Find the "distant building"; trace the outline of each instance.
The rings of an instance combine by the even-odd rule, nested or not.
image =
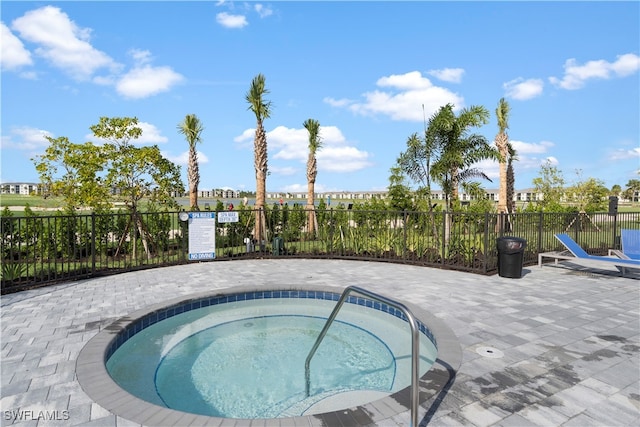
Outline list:
[[[315,193],[315,199],[345,200],[369,200],[375,198],[386,199],[389,193],[385,190],[379,191],[331,191]],[[0,183],[0,194],[38,195],[43,193],[43,188],[41,183],[16,182]],[[198,190],[198,198],[212,198],[235,199],[240,198],[240,191],[229,188],[218,188],[220,189]],[[533,187],[521,190],[515,190],[514,195],[514,201],[524,203],[543,201],[543,195],[536,192]],[[271,192],[266,194],[266,199],[293,199],[306,200],[307,192]],[[485,189],[485,198],[497,203],[499,198],[499,189]],[[432,190],[431,195],[434,200],[444,200],[444,192],[440,190]],[[640,191],[635,191],[631,200],[620,198],[620,202],[640,202]],[[459,195],[459,201],[469,201],[474,200],[472,196],[462,191]],[[189,193],[185,192],[182,194],[172,193],[172,197],[188,197]],[[115,195],[120,193],[114,189],[111,193]]]
[[[16,182],[14,183],[4,183],[0,184],[0,194],[14,194],[23,195],[42,194],[42,188],[41,184],[37,183],[32,183]]]

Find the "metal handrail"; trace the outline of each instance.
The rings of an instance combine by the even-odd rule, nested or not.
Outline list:
[[[310,362],[320,344],[337,315],[340,309],[346,300],[347,296],[352,292],[356,292],[369,298],[396,308],[402,311],[406,317],[411,329],[412,352],[411,359],[412,366],[411,381],[411,426],[418,427],[418,415],[419,393],[418,381],[419,365],[419,332],[415,318],[409,309],[403,304],[356,286],[349,286],[343,292],[341,296],[324,326],[305,361],[305,387],[306,397],[310,396]]]

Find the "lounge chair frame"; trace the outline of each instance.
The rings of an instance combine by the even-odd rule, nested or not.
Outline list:
[[[563,233],[559,233],[554,236],[565,246],[566,250],[540,253],[538,255],[538,266],[542,266],[544,257],[554,259],[554,263],[557,264],[559,260],[568,260],[582,265],[586,267],[596,268],[603,265],[615,266],[625,278],[628,269],[640,269],[640,260],[629,259],[622,251],[613,250],[609,250],[609,255],[616,255],[616,257],[608,256],[600,256],[590,255],[579,246],[568,234]]]

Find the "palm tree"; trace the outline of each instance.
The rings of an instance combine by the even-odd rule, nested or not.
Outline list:
[[[501,98],[496,109],[496,114],[499,130],[494,142],[500,156],[499,161],[499,166],[500,170],[499,175],[500,183],[498,201],[498,214],[509,213],[509,208],[507,174],[507,164],[509,160],[509,138],[506,129],[508,129],[508,118],[510,110],[510,107],[507,101],[503,98]]]
[[[319,136],[320,124],[317,120],[311,119],[307,119],[303,124],[309,134],[309,153],[307,163],[307,176],[308,184],[307,205],[308,215],[307,228],[308,232],[317,231],[317,224],[315,218],[315,206],[314,202],[315,184],[317,173],[317,166],[316,153],[322,146],[322,142],[320,136]]]
[[[267,144],[266,133],[263,126],[263,121],[271,116],[271,102],[264,99],[264,95],[270,92],[265,87],[265,76],[259,73],[251,82],[250,88],[245,97],[249,105],[248,109],[254,113],[256,118],[256,127],[254,141],[254,164],[256,176],[256,201],[255,205],[256,213],[256,221],[254,231],[254,237],[261,246],[266,237],[265,220],[264,210],[266,194],[266,178],[268,169],[267,162]]]
[[[463,109],[457,117],[454,112],[452,104],[448,104],[439,110],[430,122],[426,137],[433,138],[440,151],[440,156],[432,165],[431,173],[434,180],[439,181],[445,194],[450,211],[453,207],[453,202],[458,199],[458,188],[461,183],[472,179],[479,178],[491,181],[483,171],[474,166],[477,162],[487,159],[496,159],[499,155],[489,144],[484,136],[477,134],[469,134],[469,128],[483,125],[488,122],[489,112],[483,106],[473,106]]]
[[[517,153],[513,147],[511,143],[508,143],[508,149],[507,172],[506,174],[507,178],[507,191],[506,195],[507,201],[507,209],[509,213],[514,213],[516,209],[514,198],[515,188],[515,177],[514,173],[513,162],[518,160]]]
[[[198,198],[198,188],[200,180],[199,168],[196,147],[197,143],[202,142],[201,135],[204,129],[198,117],[194,114],[187,114],[183,122],[178,125],[178,131],[184,135],[189,145],[189,155],[187,171],[189,186],[189,190],[190,210],[199,210],[197,196]]]

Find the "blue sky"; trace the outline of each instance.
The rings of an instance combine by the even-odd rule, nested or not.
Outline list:
[[[640,2],[628,2],[229,2],[183,1],[57,2],[1,1],[1,182],[38,181],[31,157],[44,152],[47,142],[42,135],[65,136],[77,143],[95,140],[88,129],[102,117],[137,116],[144,133],[138,144],[157,144],[166,157],[181,165],[186,186],[187,143],[176,128],[187,114],[196,114],[204,124],[203,143],[198,145],[202,189],[223,188],[254,191],[253,142],[255,119],[244,98],[253,77],[264,73],[273,111],[266,124],[270,170],[266,191],[306,191],[307,133],[302,124],[308,117],[320,121],[324,148],[318,153],[317,191],[382,190],[388,186],[389,171],[412,133],[423,131],[423,105],[427,117],[447,102],[458,109],[481,104],[491,112],[490,124],[474,130],[492,142],[497,132],[495,110],[501,96],[511,104],[509,136],[520,160],[515,165],[516,189],[529,188],[547,159],[561,171],[568,184],[589,178],[601,179],[607,187],[640,178]],[[482,183],[487,189],[498,188],[498,165],[487,161],[479,165],[494,181]]]

